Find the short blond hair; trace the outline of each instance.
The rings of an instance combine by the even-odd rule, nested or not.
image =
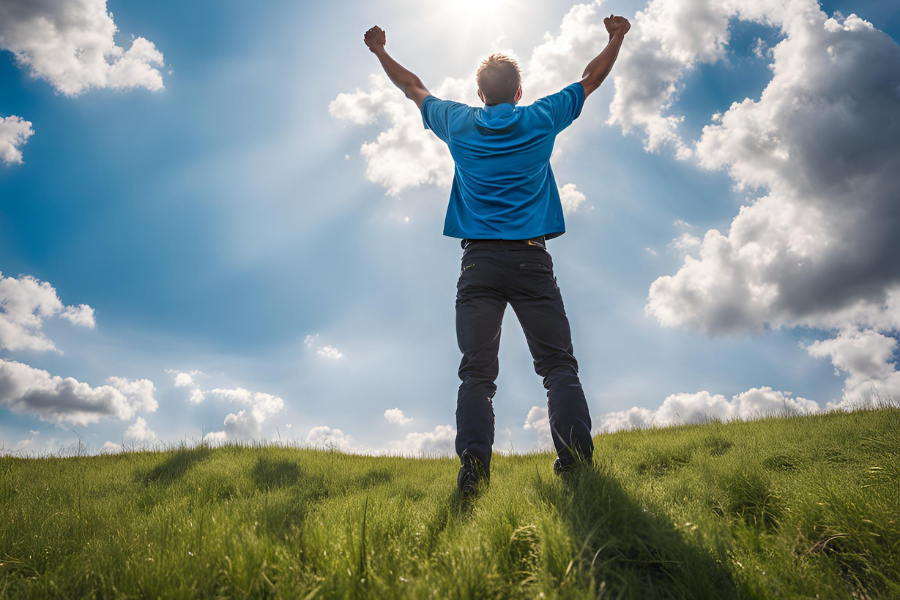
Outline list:
[[[516,60],[503,54],[492,54],[482,62],[477,71],[476,76],[477,85],[484,95],[486,105],[491,105],[506,102],[513,102],[516,93],[521,84],[521,78],[519,68]]]

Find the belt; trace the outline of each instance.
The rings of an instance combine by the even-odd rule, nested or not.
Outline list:
[[[517,243],[526,244],[532,246],[536,246],[546,250],[546,240],[545,236],[538,236],[533,238],[522,240],[485,239],[461,239],[461,245],[463,249],[476,242],[487,242],[496,243],[500,242],[511,243]]]

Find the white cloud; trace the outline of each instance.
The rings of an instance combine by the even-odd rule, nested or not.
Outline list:
[[[205,393],[199,389],[195,389],[191,391],[189,398],[189,402],[193,404],[198,404],[202,403],[205,399]]]
[[[537,446],[542,450],[553,449],[553,444],[547,406],[533,406],[529,411],[524,425],[524,429],[531,429],[536,431],[537,435]]]
[[[575,184],[569,183],[559,188],[560,198],[564,214],[570,214],[578,210],[579,206],[584,202],[586,198],[584,194],[576,189]]]
[[[111,453],[121,451],[122,446],[118,444],[111,441],[106,441],[102,446],[100,450],[101,453]]]
[[[11,452],[20,452],[26,449],[32,442],[34,438],[30,438],[25,440],[22,440],[15,444]]]
[[[767,327],[869,328],[886,331],[900,326],[900,235],[900,206],[895,199],[900,183],[900,123],[893,117],[900,112],[900,53],[895,41],[855,15],[840,22],[799,0],[785,3],[785,14],[799,15],[782,22],[786,38],[774,47],[773,77],[758,100],[745,99],[705,128],[695,150],[701,167],[727,170],[738,188],[762,188],[768,193],[740,210],[726,235],[712,229],[704,235],[697,258],[689,256],[675,275],[658,278],[651,287],[646,312],[665,326],[683,326],[717,335],[749,331],[763,332]]]
[[[413,419],[405,416],[402,410],[398,408],[391,409],[387,409],[384,413],[384,418],[389,422],[394,424],[403,425],[411,421]]]
[[[45,319],[59,315],[75,324],[91,328],[94,328],[93,309],[86,305],[64,307],[55,290],[48,282],[42,282],[30,276],[10,277],[4,278],[0,272],[0,348],[11,350],[23,350],[44,351],[57,350],[53,342],[44,335],[42,328]]]
[[[697,423],[712,419],[725,421],[738,419],[749,420],[783,414],[809,414],[818,412],[820,408],[816,402],[798,397],[794,398],[790,392],[776,391],[769,387],[761,387],[748,390],[735,396],[730,400],[721,395],[713,395],[706,391],[694,393],[679,393],[668,396],[657,410],[635,407],[624,411],[608,413],[599,417],[599,430],[610,432],[625,429]]]
[[[21,148],[34,133],[31,122],[14,115],[5,118],[0,115],[0,160],[9,165],[23,163]]]
[[[699,64],[712,64],[724,58],[730,35],[729,21],[734,18],[786,28],[818,11],[816,0],[760,0],[751,3],[734,0],[652,0],[644,9],[636,14],[613,73],[615,93],[607,123],[620,125],[625,133],[637,128],[644,132],[646,150],[655,152],[666,145],[674,148],[678,157],[684,159],[692,155],[692,150],[682,139],[677,129],[684,116],[671,113],[685,76]]]
[[[900,185],[900,123],[893,117],[900,112],[900,51],[896,42],[857,16],[830,18],[807,0],[797,0],[773,6],[762,2],[759,14],[780,26],[786,37],[771,50],[773,77],[758,99],[737,102],[706,126],[695,148],[700,167],[727,170],[737,189],[763,189],[765,194],[740,210],[726,235],[714,229],[706,232],[695,256],[687,255],[678,273],[657,279],[651,286],[646,311],[664,326],[679,326],[719,335],[777,327],[805,326],[840,331],[834,339],[818,341],[807,349],[812,356],[831,359],[838,373],[845,373],[844,399],[830,402],[829,407],[844,408],[900,393],[900,378],[891,359],[897,340],[882,334],[900,330],[900,248],[900,208],[895,194]]]
[[[151,441],[157,438],[157,434],[148,427],[146,420],[142,417],[137,417],[134,423],[125,430],[123,438],[140,442],[144,442]]]
[[[653,423],[654,417],[654,412],[645,408],[633,407],[627,410],[609,413],[599,416],[598,431],[610,432],[648,427]]]
[[[693,225],[688,222],[681,219],[677,219],[672,223],[676,228],[688,230],[693,229]]]
[[[226,431],[216,431],[207,433],[204,437],[204,441],[214,445],[224,443],[227,441],[228,437]]]
[[[256,439],[260,437],[262,433],[262,423],[265,417],[258,412],[251,410],[242,410],[237,413],[229,413],[224,420],[224,432],[228,439],[247,440]]]
[[[330,345],[319,348],[317,351],[317,355],[327,358],[336,360],[342,358],[343,354],[334,347]]]
[[[204,375],[206,374],[199,370],[192,370],[188,372],[184,372],[173,369],[166,369],[165,372],[174,376],[174,383],[176,387],[191,387],[197,385],[193,377],[200,375]]]
[[[311,334],[306,336],[303,343],[306,348],[311,350],[315,349],[317,355],[326,358],[336,360],[343,357],[343,353],[333,346],[329,345],[321,346],[317,343],[320,334]]]
[[[95,327],[94,309],[86,304],[81,304],[77,306],[67,306],[60,315],[61,318],[68,320],[74,324],[91,328]]]
[[[817,358],[828,358],[834,365],[836,374],[846,374],[843,399],[830,402],[829,407],[841,409],[873,403],[880,399],[900,400],[900,372],[894,359],[898,346],[897,339],[869,330],[867,331],[842,331],[836,338],[815,342],[806,348],[810,355]]]
[[[645,250],[649,255],[654,257],[658,256],[658,252],[654,249],[651,247],[646,247]]]
[[[132,419],[137,411],[151,412],[157,410],[157,404],[152,395],[155,389],[149,380],[130,381],[124,378],[110,377],[107,384],[93,388],[72,378],[51,377],[49,373],[14,361],[0,360],[0,405],[14,412],[33,415],[46,422],[85,425],[98,422],[103,417],[116,418],[121,420]]]
[[[699,250],[702,240],[686,232],[669,242],[669,246],[672,250],[681,255],[687,255],[692,254]]]
[[[408,433],[402,441],[391,442],[391,449],[404,455],[417,456],[455,455],[455,447],[456,429],[450,425],[441,425],[431,431]]]
[[[142,37],[134,38],[128,51],[116,45],[114,39],[117,28],[104,0],[47,0],[40,2],[29,0],[4,0],[0,5],[0,47],[13,53],[18,64],[28,69],[34,77],[45,79],[60,92],[69,96],[76,96],[89,88],[107,88],[122,89],[140,87],[156,91],[164,88],[162,77],[157,67],[164,67],[164,57],[151,42]]]
[[[753,54],[758,58],[763,58],[770,55],[770,51],[765,41],[761,38],[757,38],[754,43],[752,49]]]
[[[225,439],[247,440],[260,438],[262,434],[262,424],[271,416],[281,411],[285,405],[282,397],[260,392],[251,392],[243,388],[227,389],[216,388],[206,393],[210,395],[249,406],[248,409],[226,415],[224,422],[224,431],[214,432],[209,433],[205,438],[211,441],[221,441]]]
[[[329,105],[329,113],[336,118],[359,124],[368,124],[383,116],[391,125],[379,134],[374,142],[363,143],[359,152],[366,160],[366,176],[370,181],[382,185],[391,196],[398,196],[404,189],[430,184],[448,188],[453,178],[453,161],[446,146],[431,132],[423,128],[420,114],[415,105],[411,102],[382,74],[372,74],[370,78],[370,92],[340,93]],[[457,85],[449,79],[432,92],[443,98]]]
[[[339,429],[333,429],[327,426],[318,426],[311,429],[306,438],[306,442],[316,447],[333,448],[346,451],[351,449],[352,437],[346,434]]]
[[[158,404],[154,397],[155,387],[151,381],[146,379],[131,381],[125,378],[117,377],[108,377],[107,383],[122,393],[136,410],[146,412],[154,412],[158,409]]]

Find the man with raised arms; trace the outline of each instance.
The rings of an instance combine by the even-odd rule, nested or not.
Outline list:
[[[585,99],[601,85],[611,71],[630,24],[625,18],[611,15],[603,21],[609,34],[608,46],[586,66],[580,80],[525,107],[518,104],[524,95],[517,63],[500,53],[485,59],[475,75],[482,108],[433,97],[419,78],[387,55],[385,32],[375,25],[364,34],[365,44],[379,59],[388,77],[421,110],[423,125],[448,145],[456,165],[443,234],[460,239],[463,250],[456,300],[456,331],[462,358],[458,371],[461,382],[458,392],[456,451],[462,462],[456,485],[466,494],[475,490],[480,481],[488,482],[494,434],[493,398],[496,391],[501,323],[507,305],[511,305],[522,326],[539,375],[547,391],[551,435],[558,456],[553,466],[557,475],[591,463],[593,451],[590,413],[578,375],[568,320],[546,242],[566,232],[560,196],[549,161],[556,136],[579,116]]]

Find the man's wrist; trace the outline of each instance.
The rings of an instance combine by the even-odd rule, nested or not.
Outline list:
[[[371,47],[370,49],[373,53],[377,55],[382,54],[386,52],[385,47],[386,46],[382,44],[378,44]]]

